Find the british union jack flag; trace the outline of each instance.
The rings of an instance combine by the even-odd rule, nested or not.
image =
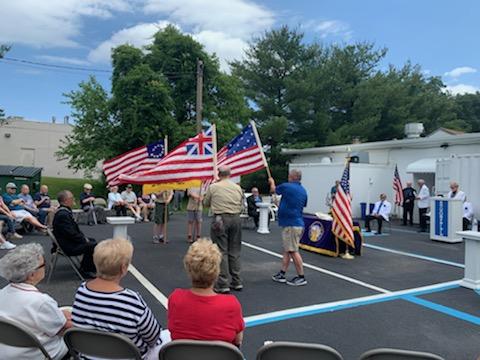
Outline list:
[[[193,138],[189,139],[186,145],[187,155],[213,155],[213,146],[212,129],[210,126],[209,128]]]

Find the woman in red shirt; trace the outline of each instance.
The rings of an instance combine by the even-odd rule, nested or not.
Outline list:
[[[218,340],[228,342],[238,346],[242,343],[245,324],[243,319],[241,305],[235,296],[231,295],[216,294],[213,289],[220,270],[220,264],[222,256],[217,246],[207,239],[200,239],[191,245],[184,259],[184,266],[192,282],[192,289],[176,289],[170,296],[168,302],[168,328],[171,333],[172,340],[182,339],[197,340]]]

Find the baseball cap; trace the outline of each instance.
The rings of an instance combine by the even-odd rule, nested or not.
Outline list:
[[[7,189],[10,188],[14,188],[16,189],[17,187],[15,183],[11,182],[7,183],[7,184],[5,188]]]
[[[93,187],[91,184],[87,183],[85,183],[84,186],[85,189],[90,189],[90,191]]]

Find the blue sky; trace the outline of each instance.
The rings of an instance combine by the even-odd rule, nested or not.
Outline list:
[[[109,56],[111,47],[127,42],[139,46],[148,44],[153,33],[167,24],[174,24],[203,43],[208,51],[218,53],[224,69],[228,71],[227,61],[240,58],[250,39],[266,30],[285,24],[299,28],[305,32],[307,41],[346,43],[370,41],[390,49],[383,65],[393,64],[399,67],[408,60],[420,64],[427,76],[441,76],[452,93],[474,92],[480,89],[480,59],[478,47],[480,2],[473,0],[446,1],[422,0],[328,0],[308,1],[266,0],[260,1],[232,0],[50,0],[18,0],[0,2],[0,42],[14,45],[6,57],[44,63],[94,69],[110,69]],[[59,120],[71,112],[62,95],[77,88],[80,81],[86,80],[91,73],[109,90],[110,74],[61,69],[52,70],[40,66],[16,63],[12,61],[0,61],[0,108],[4,108],[7,115],[17,115],[36,120],[49,121],[53,115]]]

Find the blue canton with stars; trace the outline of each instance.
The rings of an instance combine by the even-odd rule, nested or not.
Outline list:
[[[165,155],[165,151],[164,140],[162,139],[157,142],[150,144],[147,145],[147,157],[149,158],[156,159],[160,159]]]
[[[231,156],[240,151],[246,150],[252,147],[257,146],[256,138],[251,124],[250,124],[244,128],[240,134],[236,137],[229,143],[227,145],[227,156]]]
[[[340,183],[346,195],[350,193],[349,181],[349,177],[350,163],[347,163],[346,167],[344,170]]]

